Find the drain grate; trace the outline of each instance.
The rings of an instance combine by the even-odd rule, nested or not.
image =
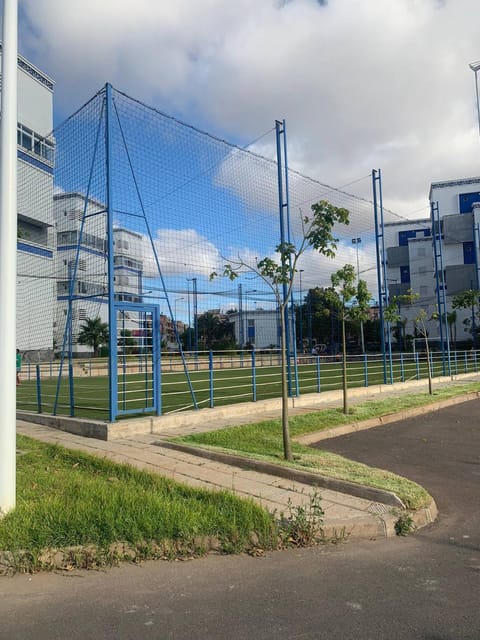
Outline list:
[[[390,511],[390,507],[387,505],[380,503],[374,502],[369,505],[369,506],[367,510],[371,513],[377,514],[380,515],[388,513]]]

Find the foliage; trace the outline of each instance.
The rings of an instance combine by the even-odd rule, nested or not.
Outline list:
[[[54,445],[48,445],[21,436],[17,438],[18,455],[17,507],[0,520],[0,551],[8,551],[15,556],[25,550],[29,551],[27,570],[35,570],[42,565],[41,556],[46,549],[60,550],[78,546],[95,549],[95,556],[110,564],[119,559],[117,549],[127,547],[134,557],[165,557],[166,549],[171,557],[201,553],[204,545],[201,541],[216,538],[219,550],[227,552],[249,550],[254,532],[259,547],[275,548],[277,544],[277,528],[272,516],[252,502],[243,500],[230,493],[189,488],[160,476]]]
[[[287,514],[281,512],[280,521],[280,538],[284,546],[294,546],[301,547],[310,546],[318,541],[322,534],[322,527],[324,511],[321,505],[321,497],[318,491],[314,491],[307,503],[299,505],[293,505],[289,498],[287,508]]]
[[[333,228],[336,223],[349,225],[349,213],[347,209],[337,207],[324,200],[311,206],[312,215],[303,217],[301,221],[302,225],[302,232],[297,245],[290,242],[282,241],[276,248],[277,260],[267,256],[259,260],[255,258],[255,263],[247,263],[241,257],[224,265],[223,275],[234,281],[243,272],[252,272],[258,275],[274,293],[280,319],[281,331],[281,361],[282,409],[282,428],[285,459],[290,460],[292,456],[288,420],[287,351],[286,326],[286,313],[293,288],[298,262],[307,249],[311,249],[327,257],[334,258],[338,240],[333,234]],[[218,274],[214,272],[210,276],[212,280]]]
[[[213,312],[208,311],[198,316],[197,321],[199,339],[201,342],[204,350],[210,350],[215,347],[219,348],[222,346],[228,348],[233,346],[235,342],[234,333],[234,326],[227,318],[223,318]]]
[[[397,536],[406,536],[414,532],[415,528],[414,522],[412,517],[408,514],[402,513],[394,524],[394,528]]]
[[[452,303],[452,307],[454,310],[459,309],[471,309],[471,318],[467,318],[463,321],[466,327],[465,331],[469,330],[472,335],[473,342],[476,343],[476,335],[478,331],[478,320],[480,316],[480,291],[472,289],[468,289],[453,297]],[[479,307],[479,311],[475,312],[475,306]]]
[[[134,337],[133,338],[132,333],[130,329],[125,329],[121,331],[121,339],[119,343],[120,348],[127,354],[132,354],[138,352],[138,344]]]
[[[347,359],[346,340],[346,323],[347,319],[364,321],[368,316],[369,303],[371,295],[364,280],[360,280],[355,284],[356,276],[354,267],[350,263],[346,265],[331,275],[332,288],[328,290],[327,295],[330,302],[330,308],[334,310],[341,321],[342,333],[342,370],[343,392],[343,410],[346,415],[348,412],[348,391],[347,370],[346,357]]]
[[[101,345],[105,345],[109,339],[108,324],[103,322],[99,316],[95,318],[87,319],[80,329],[78,336],[78,343],[82,345],[92,346],[95,355],[98,355],[98,350]]]

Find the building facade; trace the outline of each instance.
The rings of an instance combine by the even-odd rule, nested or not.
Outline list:
[[[396,223],[386,224],[384,232],[387,264],[387,281],[386,286],[390,298],[404,294],[409,290],[420,295],[416,309],[406,307],[398,311],[409,325],[405,331],[414,334],[413,320],[420,306],[427,312],[426,327],[430,338],[440,338],[440,322],[430,319],[439,309],[439,300],[445,300],[447,318],[452,309],[453,298],[464,291],[480,289],[479,282],[480,244],[479,240],[480,206],[480,177],[432,183],[429,197],[434,213],[432,217]],[[472,340],[471,334],[464,324],[465,320],[469,321],[471,314],[470,310],[457,310],[456,326],[451,328],[460,340]]]
[[[53,125],[53,103],[54,81],[24,58],[18,56],[18,102],[17,157],[18,190],[17,197],[18,229],[17,252],[17,303],[16,308],[17,346],[27,358],[35,361],[52,358],[53,353],[53,328],[55,304],[55,281],[54,272],[55,238],[53,210],[53,188],[54,142],[51,136]]]

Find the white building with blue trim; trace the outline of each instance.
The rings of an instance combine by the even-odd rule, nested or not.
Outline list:
[[[53,328],[55,305],[55,276],[54,271],[55,237],[53,213],[53,184],[54,142],[49,136],[53,127],[53,101],[54,81],[21,56],[18,56],[18,125],[17,144],[18,192],[17,196],[18,226],[17,259],[17,347],[33,360],[50,358],[53,354]]]
[[[429,197],[434,210],[435,227],[431,226],[433,217],[385,224],[385,238],[387,269],[387,286],[389,297],[405,294],[410,289],[419,295],[418,306],[426,309],[428,319],[439,310],[439,300],[444,299],[447,315],[452,309],[452,301],[455,296],[469,289],[480,290],[479,268],[480,262],[480,177],[431,183]],[[462,327],[463,320],[471,318],[470,310],[457,310],[456,330],[458,340],[471,340],[471,334]],[[430,337],[439,338],[439,321],[428,320],[426,325]],[[401,315],[412,321],[416,310],[400,309]],[[409,326],[406,333],[413,333],[413,327]],[[437,231],[433,243],[433,229]]]

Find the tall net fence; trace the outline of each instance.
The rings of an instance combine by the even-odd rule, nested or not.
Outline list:
[[[259,257],[274,256],[280,238],[278,168],[274,160],[276,149],[275,128],[243,149],[177,120],[107,86],[52,133],[55,146],[54,179],[35,184],[25,183],[28,200],[45,213],[45,233],[51,236],[50,265],[33,274],[26,263],[18,278],[25,276],[24,314],[34,304],[38,317],[24,322],[45,335],[46,353],[57,355],[57,361],[43,365],[41,385],[20,400],[28,409],[42,405],[55,412],[105,414],[114,402],[114,414],[183,409],[212,404],[211,381],[205,372],[225,372],[222,398],[252,399],[252,389],[238,391],[255,352],[265,357],[253,366],[264,366],[264,395],[279,395],[278,356],[280,341],[278,310],[273,292],[254,272],[243,272],[234,282],[221,276],[211,280],[212,272],[222,273],[224,265],[234,259],[253,264]],[[288,234],[294,244],[303,234],[302,220],[321,199],[350,210],[350,224],[335,227],[338,245],[334,261],[310,250],[302,256],[293,291],[297,325],[296,334],[300,354],[308,354],[318,345],[323,356],[334,358],[339,335],[333,320],[321,336],[308,306],[308,292],[330,285],[330,273],[351,262],[376,299],[375,229],[372,203],[289,169]],[[403,220],[384,210],[386,223]],[[108,353],[109,333],[114,335],[114,353]],[[109,299],[116,301],[114,312],[109,309]],[[314,378],[318,374],[315,363],[311,364]],[[314,381],[307,387],[314,390],[319,385]],[[212,351],[217,360],[212,368]],[[115,372],[115,389],[110,387]],[[34,352],[34,338],[28,348]]]

